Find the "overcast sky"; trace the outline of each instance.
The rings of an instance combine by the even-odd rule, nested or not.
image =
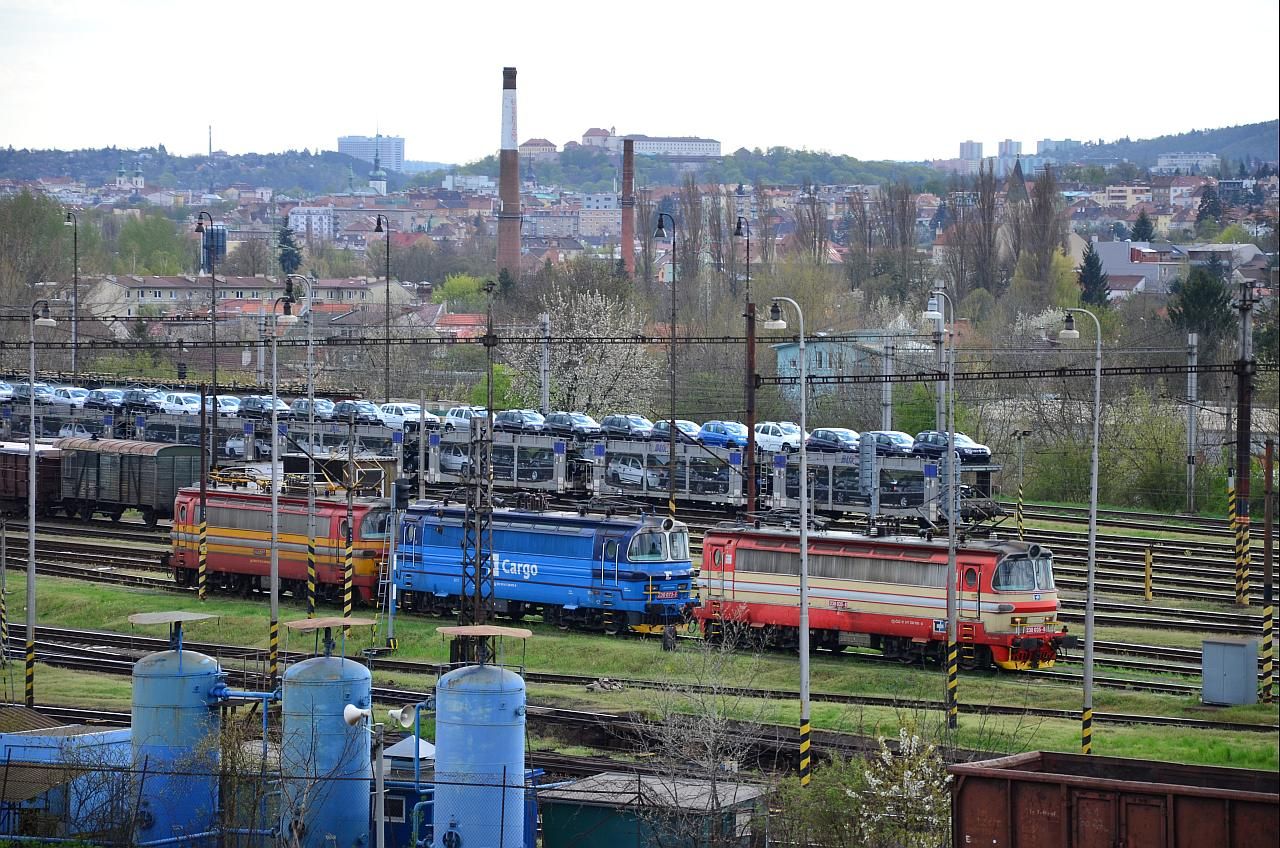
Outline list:
[[[560,146],[594,126],[652,135],[695,135],[719,139],[725,150],[782,145],[877,159],[954,158],[961,140],[1018,140],[1032,153],[1039,138],[1135,138],[1273,119],[1280,110],[1277,0],[1008,2],[750,0],[661,2],[497,2],[274,0],[0,0],[0,145],[31,148],[136,147],[163,143],[172,153],[203,153],[211,123],[214,147],[230,152],[335,149],[337,135],[385,133],[405,136],[407,159],[462,162],[489,154],[499,146],[501,67],[519,68],[518,138],[546,137]]]

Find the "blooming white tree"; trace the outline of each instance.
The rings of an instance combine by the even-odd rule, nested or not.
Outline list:
[[[632,303],[591,290],[577,290],[555,282],[540,302],[541,310],[550,315],[553,342],[550,353],[550,405],[553,410],[581,411],[595,415],[613,412],[650,410],[655,390],[659,387],[664,356],[641,341],[646,319]],[[539,370],[543,346],[536,326],[517,331],[521,340],[502,349],[503,358],[513,370],[511,394],[523,404],[536,407],[539,395]]]

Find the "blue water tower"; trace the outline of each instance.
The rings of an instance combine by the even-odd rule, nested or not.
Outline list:
[[[185,837],[211,830],[218,810],[218,773],[220,762],[220,724],[214,691],[221,681],[221,671],[215,658],[182,648],[182,622],[205,620],[215,616],[186,612],[161,612],[130,615],[132,625],[170,625],[170,649],[143,657],[135,663],[132,675],[132,759],[139,786],[138,842]]]
[[[286,622],[285,627],[302,632],[323,630],[323,654],[290,666],[283,676],[281,769],[282,773],[282,839],[303,848],[370,848],[371,842],[371,739],[364,722],[351,725],[343,718],[346,707],[371,708],[371,673],[366,666],[334,653],[333,631],[352,626],[372,626],[373,620],[335,617]]]
[[[524,845],[526,689],[522,676],[500,665],[484,663],[460,667],[441,677],[436,688],[436,752],[433,848],[451,848],[473,846]],[[502,635],[526,640],[532,632],[519,628],[482,626],[478,627],[441,627],[439,632],[456,638],[490,640]],[[491,648],[480,655],[495,657]]]

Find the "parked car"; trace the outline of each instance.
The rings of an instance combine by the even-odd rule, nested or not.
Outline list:
[[[317,397],[314,401],[314,411],[311,410],[311,401],[306,398],[296,399],[290,406],[292,420],[306,421],[313,415],[316,421],[332,421],[335,404],[331,399]]]
[[[916,436],[913,448],[916,455],[931,458],[939,458],[946,454],[948,443],[948,433],[938,431],[923,431]],[[962,463],[990,463],[992,453],[988,446],[977,443],[965,434],[957,432],[954,436],[955,451]]]
[[[76,422],[62,425],[58,432],[58,436],[64,438],[72,437],[81,438],[89,438],[94,437],[95,433],[80,423]]]
[[[448,410],[443,420],[442,426],[445,431],[469,431],[471,426],[471,420],[476,417],[487,417],[487,410],[481,406],[455,406]]]
[[[418,404],[407,402],[394,402],[384,404],[379,408],[384,424],[390,428],[410,432],[415,432],[424,427],[429,430],[439,428],[440,424],[439,417],[428,411],[423,410]]]
[[[124,411],[131,414],[149,414],[161,412],[166,393],[161,390],[142,387],[135,387],[124,390],[122,397]]]
[[[217,395],[214,401],[217,405],[217,415],[237,416],[241,410],[242,401],[240,397],[231,395]]]
[[[50,403],[66,406],[70,408],[82,408],[85,400],[89,394],[89,390],[81,387],[69,386],[61,386],[53,389],[50,399]]]
[[[378,407],[371,402],[362,400],[345,400],[334,405],[332,420],[338,423],[347,423],[353,420],[356,425],[365,425],[380,426],[384,424],[381,412]]]
[[[505,410],[497,413],[494,418],[494,431],[499,432],[529,433],[538,434],[542,433],[545,427],[545,420],[541,414],[533,410],[524,409],[522,410]]]
[[[756,445],[762,450],[773,452],[783,452],[798,451],[803,437],[799,426],[791,422],[774,422],[770,421],[757,424],[755,428],[755,437]]]
[[[698,424],[692,421],[677,419],[676,423],[676,439],[678,443],[684,443],[688,444],[697,443],[697,438],[700,428]],[[670,438],[668,419],[654,422],[650,438],[657,442],[669,442]]]
[[[254,455],[246,458],[246,446],[248,442],[248,437],[238,434],[228,438],[223,446],[226,456],[233,458],[242,458],[255,459],[262,456],[269,456],[271,451],[270,441],[262,437],[253,437],[252,442],[254,449]]]
[[[0,402],[12,400],[14,392],[14,388],[12,384],[4,381],[0,381]]]
[[[600,422],[602,434],[610,438],[648,439],[652,433],[653,422],[639,414],[617,414],[607,416]]]
[[[454,443],[449,443],[440,445],[439,458],[440,471],[455,474],[468,474],[470,467],[470,454],[465,446]]]
[[[911,435],[901,431],[869,431],[875,438],[875,451],[877,455],[889,457],[904,457],[913,455],[915,440]]]
[[[733,421],[712,420],[704,423],[697,434],[697,441],[705,446],[714,447],[737,448],[746,446],[748,434],[747,427],[739,422]]]
[[[530,450],[526,448],[521,450],[518,480],[535,482],[549,480],[554,474],[554,454],[548,449]],[[513,445],[499,445],[494,447],[492,458],[495,477],[506,480],[511,480],[513,475]]]
[[[809,450],[848,452],[858,452],[860,435],[857,431],[846,428],[815,428],[806,441],[806,445]]]
[[[161,404],[160,410],[162,414],[199,415],[201,406],[201,398],[197,393],[176,392],[164,394]]]
[[[86,398],[83,407],[87,409],[96,409],[108,412],[117,412],[123,410],[123,391],[119,389],[104,388],[92,390]]]
[[[290,415],[290,406],[278,398],[267,396],[252,395],[243,398],[237,414],[243,418],[269,419],[272,414],[273,400],[277,419],[288,419]]]
[[[608,480],[615,485],[659,489],[666,485],[667,475],[663,466],[646,466],[640,457],[631,455],[616,455],[609,463],[607,471]]]
[[[22,401],[29,402],[32,394],[32,384],[26,381],[13,384],[13,398],[15,402]],[[52,401],[52,389],[47,383],[37,382],[33,385],[36,403],[48,403]]]
[[[696,458],[689,462],[688,475],[688,485],[691,492],[697,494],[720,494],[727,493],[730,488],[730,468],[723,461],[713,458]]]
[[[366,445],[360,438],[354,439],[354,446],[353,453],[349,452],[350,450],[349,442],[344,440],[335,448],[331,450],[330,456],[339,459],[353,455],[357,457],[377,455],[379,453]]]
[[[551,413],[545,417],[544,428],[548,434],[573,438],[591,438],[601,435],[601,425],[591,416],[581,412],[567,412],[561,411]]]

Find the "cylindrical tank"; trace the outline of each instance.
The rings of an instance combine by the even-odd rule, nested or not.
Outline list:
[[[140,842],[205,832],[211,828],[217,812],[220,751],[219,716],[209,692],[220,682],[220,669],[215,659],[197,652],[170,650],[149,655],[135,662],[133,673],[132,742],[133,766],[141,784],[139,810]]]
[[[524,783],[526,696],[523,678],[506,669],[489,665],[460,667],[441,678],[436,688],[436,756],[433,848],[451,848],[456,845],[480,848],[506,846],[513,848],[524,845]]]
[[[283,793],[283,826],[286,840],[303,848],[368,848],[370,844],[371,736],[364,723],[349,727],[342,714],[348,703],[365,709],[371,706],[371,673],[364,665],[342,657],[324,656],[308,659],[289,668],[283,678],[283,732],[281,758]]]

